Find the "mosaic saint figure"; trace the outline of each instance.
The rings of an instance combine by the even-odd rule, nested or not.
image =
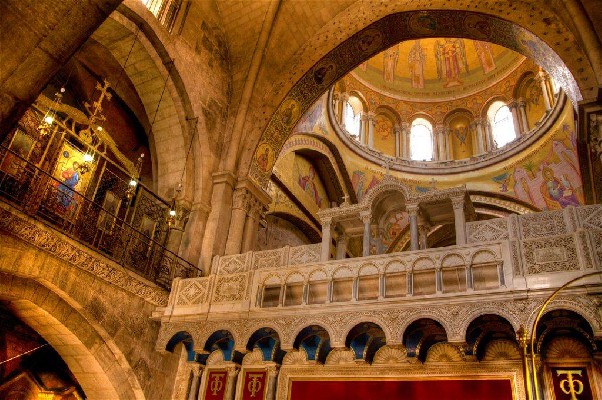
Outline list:
[[[496,67],[490,43],[474,40],[473,43],[478,57],[483,70],[486,74],[494,70]]]
[[[399,52],[398,45],[396,45],[388,49],[383,52],[383,78],[385,82],[394,82],[395,70],[399,56]]]
[[[411,77],[412,87],[415,88],[424,88],[424,67],[426,59],[426,54],[423,48],[420,43],[420,40],[416,40],[410,51],[408,55],[408,64]]]
[[[450,87],[462,85],[463,83],[460,79],[460,75],[462,71],[461,65],[463,66],[465,71],[468,72],[468,68],[463,39],[456,39],[446,38],[443,42],[437,41],[435,45],[435,52],[437,64],[437,70],[438,78],[444,80],[443,87]]]

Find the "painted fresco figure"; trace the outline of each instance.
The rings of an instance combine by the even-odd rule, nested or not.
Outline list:
[[[315,177],[315,170],[312,165],[309,168],[308,175],[302,176],[304,177],[299,176],[298,182],[299,186],[313,199],[318,206],[321,207],[321,203],[322,199],[319,196],[318,190],[316,185],[314,181]]]
[[[564,208],[570,205],[575,206],[581,205],[565,175],[560,179],[556,178],[552,169],[548,167],[544,167],[542,173],[544,180],[541,189],[543,195],[549,209],[555,209]]]

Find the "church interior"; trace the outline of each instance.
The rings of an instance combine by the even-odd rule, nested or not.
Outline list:
[[[153,399],[194,400],[347,400],[382,399],[592,400],[602,397],[602,4],[599,0],[462,1],[436,0],[3,0],[0,9],[0,398],[10,400]]]

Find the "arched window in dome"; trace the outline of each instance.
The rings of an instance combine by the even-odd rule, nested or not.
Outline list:
[[[358,100],[352,97],[344,103],[345,110],[344,111],[344,121],[343,121],[346,131],[351,135],[357,140],[359,140],[361,120],[361,107]],[[353,103],[357,103],[355,102],[359,103],[354,107]]]
[[[412,123],[410,135],[410,158],[413,160],[424,160],[429,161],[433,159],[433,131],[432,124],[424,118],[416,118]]]
[[[503,101],[495,101],[490,107],[487,114],[491,127],[491,133],[496,147],[498,148],[502,147],[516,139],[517,135],[515,131],[515,127],[512,114],[508,106]]]

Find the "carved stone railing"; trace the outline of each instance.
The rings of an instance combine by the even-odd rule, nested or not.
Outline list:
[[[268,312],[273,309],[296,311],[317,307],[324,310],[350,305],[370,307],[425,300],[438,301],[464,296],[483,295],[501,296],[527,289],[546,289],[558,287],[569,279],[601,268],[602,252],[602,206],[594,205],[469,223],[468,231],[471,243],[466,245],[319,262],[319,245],[289,247],[273,250],[218,257],[214,259],[211,275],[202,278],[180,279],[175,280],[166,314],[183,315],[214,313]]]
[[[149,230],[143,230],[140,226],[135,227],[131,219],[126,220],[116,215],[114,210],[108,210],[105,206],[71,188],[34,164],[24,159],[19,154],[0,145],[0,200],[31,217],[41,221],[123,266],[164,288],[169,289],[172,281],[176,277],[190,277],[202,275],[202,271],[165,247],[168,232],[163,232],[161,243]]]

